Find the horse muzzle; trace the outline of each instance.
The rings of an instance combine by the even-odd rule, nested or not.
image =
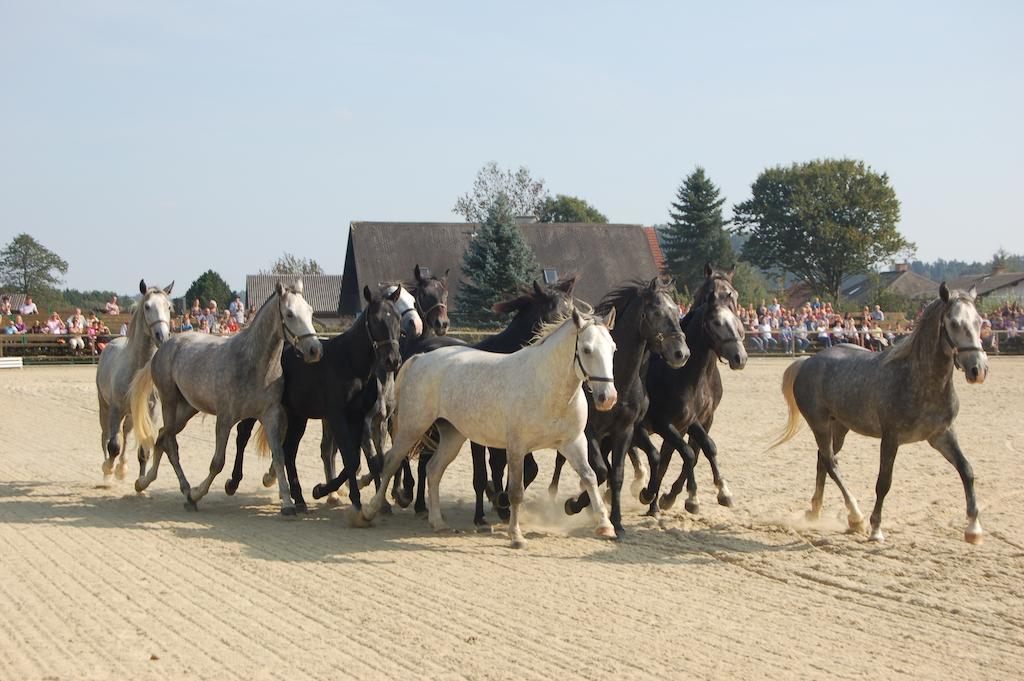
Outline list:
[[[987,357],[985,353],[977,352],[963,353],[960,359],[961,367],[969,384],[980,384],[984,383],[987,377],[988,369]]]
[[[439,316],[434,322],[433,327],[434,333],[439,336],[445,336],[450,328],[450,322],[447,316],[441,317]]]
[[[688,360],[690,356],[690,351],[684,339],[664,344],[661,353],[662,357],[669,366],[674,369],[681,368]]]
[[[734,341],[724,345],[722,349],[722,355],[727,361],[731,370],[741,370],[746,366],[748,355],[742,341]]]
[[[593,395],[594,405],[597,410],[602,412],[611,410],[617,402],[617,392],[613,384],[609,383],[605,383],[593,390]]]
[[[308,364],[318,362],[322,359],[323,353],[322,345],[319,339],[314,337],[303,341],[301,349],[301,354],[304,362]]]

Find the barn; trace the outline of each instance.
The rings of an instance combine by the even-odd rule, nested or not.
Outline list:
[[[1024,301],[1024,272],[1007,272],[1005,267],[995,266],[990,273],[967,275],[959,277],[949,282],[950,287],[959,289],[968,290],[972,285],[977,287],[978,297],[989,302],[1004,302]]]
[[[303,296],[313,309],[314,318],[325,322],[339,318],[340,311],[340,297],[343,277],[340,275],[296,275],[256,274],[246,276],[245,304],[247,308],[259,308],[273,293],[278,280],[288,281],[298,276],[303,279]]]
[[[636,224],[544,223],[519,218],[518,225],[535,254],[542,271],[539,275],[549,283],[570,273],[579,272],[582,276],[576,288],[576,297],[594,304],[610,289],[630,278],[651,279],[660,273],[665,263],[652,228]],[[364,285],[376,286],[380,283],[411,280],[415,264],[425,267],[438,276],[449,270],[449,308],[456,313],[463,253],[479,227],[477,223],[381,222],[351,222],[343,276],[341,308],[343,314],[357,314],[362,308],[363,300],[360,292]]]

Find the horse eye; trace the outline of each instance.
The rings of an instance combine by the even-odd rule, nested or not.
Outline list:
[[[589,348],[584,348],[584,351],[583,349],[584,354],[591,354],[591,349]]]
[[[287,317],[290,318],[294,318],[295,316],[296,315],[292,312],[290,310],[287,314]]]

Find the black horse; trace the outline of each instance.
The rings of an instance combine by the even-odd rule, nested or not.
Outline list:
[[[535,336],[543,324],[551,323],[569,317],[574,307],[572,294],[579,274],[572,274],[543,289],[535,280],[531,287],[524,287],[518,297],[497,303],[492,307],[498,314],[512,314],[513,318],[505,329],[473,345],[475,349],[502,354],[510,354],[526,346]],[[484,513],[483,500],[486,495],[492,502],[503,520],[509,519],[508,502],[503,479],[507,461],[505,450],[496,448],[488,449],[477,443],[471,443],[473,467],[473,482],[476,499],[474,522],[478,528],[490,527]],[[431,452],[420,453],[415,509],[417,513],[425,513],[425,471]],[[424,340],[415,346],[413,354],[455,345],[465,345],[463,341],[448,337],[435,337]],[[536,476],[538,469],[534,455],[527,454],[524,464],[524,479],[528,485]],[[488,459],[490,464],[491,480],[487,478]]]
[[[616,312],[616,322],[611,334],[616,346],[613,364],[613,377],[619,400],[612,409],[602,412],[595,409],[592,400],[588,398],[589,412],[586,433],[588,439],[590,463],[598,477],[599,483],[609,480],[612,500],[610,519],[619,538],[625,533],[621,520],[620,495],[625,457],[634,440],[634,430],[645,416],[648,406],[648,397],[641,375],[641,367],[650,352],[658,354],[673,367],[683,366],[689,358],[689,348],[679,325],[679,312],[671,294],[671,283],[655,277],[649,283],[631,282],[608,293],[597,307],[598,314],[605,314],[614,308]],[[585,491],[577,498],[569,498],[565,504],[566,513],[576,514],[591,503]],[[605,457],[610,454],[610,463]]]
[[[322,344],[323,358],[310,372],[287,346],[282,356],[285,384],[283,402],[288,418],[284,447],[291,496],[298,510],[305,510],[306,506],[295,467],[297,448],[310,418],[326,420],[341,451],[345,470],[350,479],[350,500],[357,509],[360,505],[359,488],[355,476],[359,466],[365,410],[364,390],[373,379],[375,363],[391,371],[396,370],[400,363],[399,342],[399,316],[394,304],[400,294],[400,289],[384,299],[364,286],[363,294],[368,306],[347,331]],[[241,480],[244,445],[242,435],[247,440],[253,424],[243,422],[239,427],[239,444],[232,476],[225,486],[227,494],[233,494]],[[325,460],[325,467],[333,467],[333,456]]]
[[[716,448],[707,433],[714,410],[721,398],[721,381],[716,363],[721,359],[727,361],[732,369],[742,369],[746,361],[742,325],[732,309],[712,296],[704,296],[709,302],[694,308],[685,316],[681,323],[691,350],[691,360],[681,368],[673,369],[656,357],[652,357],[645,381],[650,404],[643,426],[637,433],[637,442],[658,465],[652,468],[649,485],[640,495],[641,502],[651,504],[649,514],[656,515],[659,509],[666,510],[672,506],[685,481],[690,493],[685,505],[688,511],[697,513],[696,484],[693,472],[696,456],[690,444],[684,440],[684,433],[700,446],[712,464],[719,490],[719,501],[725,505],[731,504],[728,488],[718,474],[715,459]],[[679,451],[683,461],[683,471],[669,493],[658,500],[656,496],[674,451]],[[648,432],[655,432],[664,439],[660,454],[652,457],[653,447]]]

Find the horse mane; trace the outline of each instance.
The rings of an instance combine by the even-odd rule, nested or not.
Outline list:
[[[552,322],[542,323],[531,340],[526,347],[540,345],[562,327],[566,323],[571,319],[570,315],[563,318]],[[581,313],[581,317],[591,323],[597,323],[597,321],[593,316]]]
[[[496,302],[492,307],[493,311],[500,314],[513,314],[518,317],[537,302],[535,295],[531,289],[526,286],[521,286],[521,295],[507,300]]]
[[[705,302],[714,291],[717,284],[721,282],[734,291],[736,290],[728,276],[716,270],[713,270],[711,276],[705,279],[694,295],[693,299],[695,303],[701,304]]]
[[[624,312],[624,308],[637,299],[649,288],[650,283],[637,279],[632,279],[613,289],[606,294],[595,308],[597,314],[606,315],[613,307],[619,316]],[[662,278],[658,276],[656,292],[670,292],[669,286]]]
[[[957,300],[972,301],[963,291],[951,291],[948,305],[941,298],[937,298],[927,305],[909,338],[895,345],[886,352],[884,361],[888,362],[904,360],[925,353],[935,344],[939,342],[939,329],[943,316],[951,304]]]

